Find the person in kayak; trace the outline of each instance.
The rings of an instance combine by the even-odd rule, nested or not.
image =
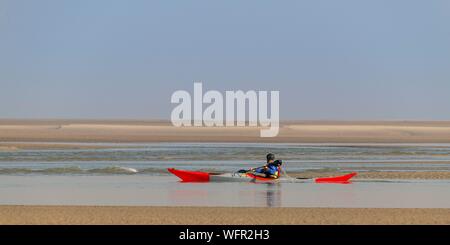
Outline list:
[[[279,178],[282,164],[282,160],[275,160],[275,155],[272,153],[268,153],[266,156],[267,161],[266,165],[256,168],[250,170],[252,173],[258,176],[268,178],[275,178],[273,179]]]

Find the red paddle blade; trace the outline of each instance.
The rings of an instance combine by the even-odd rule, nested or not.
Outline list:
[[[352,173],[340,176],[328,177],[316,178],[315,181],[317,183],[348,183],[351,178],[357,175],[357,173],[353,172],[355,173]]]
[[[179,170],[172,168],[168,168],[168,171],[173,174],[180,178],[182,182],[208,182],[210,178],[209,177],[209,173],[196,171]]]

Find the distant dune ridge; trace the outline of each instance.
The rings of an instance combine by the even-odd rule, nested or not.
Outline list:
[[[179,128],[172,126],[170,122],[158,121],[108,120],[10,120],[2,119],[0,123],[0,141],[69,142],[272,142],[295,143],[450,143],[450,121],[423,122],[417,121],[394,121],[390,122],[376,121],[288,121],[282,122],[279,135],[272,138],[259,138],[260,127],[183,127]]]

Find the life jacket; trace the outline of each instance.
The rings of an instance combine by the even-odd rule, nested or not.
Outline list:
[[[273,164],[269,164],[267,167],[266,173],[274,176],[278,177],[279,173],[279,166]]]
[[[268,177],[273,178],[278,178],[280,175],[280,167],[274,164],[269,164],[262,167],[256,169],[256,172],[261,173],[263,173],[267,175]]]

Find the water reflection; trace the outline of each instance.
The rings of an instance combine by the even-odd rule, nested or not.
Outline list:
[[[266,188],[265,192],[266,200],[266,206],[269,207],[280,207],[281,205],[281,198],[282,192],[280,188],[280,183],[266,183],[267,188]]]
[[[282,192],[281,183],[253,183],[254,185],[258,185],[253,189],[254,197],[255,197],[254,201],[257,206],[272,207],[281,207],[282,205]]]
[[[173,185],[169,188],[168,199],[171,205],[182,206],[188,205],[199,206],[245,206],[268,207],[279,207],[283,206],[282,199],[282,191],[283,189],[281,183],[238,183],[220,184],[192,183],[186,183],[180,182]]]

